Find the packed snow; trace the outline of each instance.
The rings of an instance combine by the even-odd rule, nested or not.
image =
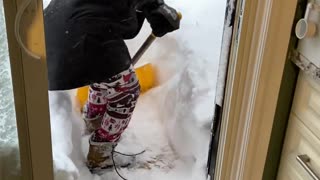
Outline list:
[[[228,66],[229,54],[230,54],[229,50],[231,46],[231,44],[233,32],[232,33],[233,27],[233,13],[235,9],[235,0],[229,0],[227,5],[226,17],[225,18],[222,42],[221,46],[221,50],[219,66],[217,84],[215,97],[216,99],[216,104],[222,107],[223,106],[223,102],[225,89],[227,72]]]
[[[219,62],[224,19],[226,0],[199,0],[195,1],[187,0],[183,2],[176,0],[166,0],[168,4],[176,8],[183,14],[183,18],[180,30],[169,34],[161,39],[157,39],[137,66],[150,61],[155,67],[157,76],[157,86],[140,97],[132,119],[128,129],[124,134],[117,150],[126,153],[134,153],[146,150],[144,154],[137,156],[135,165],[129,168],[120,169],[120,173],[129,180],[139,180],[144,179],[161,180],[165,179],[170,180],[206,180],[206,169],[209,146],[211,125],[214,109],[215,92]],[[55,178],[57,180],[120,180],[119,176],[113,170],[101,176],[91,174],[85,166],[85,156],[88,150],[88,136],[83,137],[82,132],[84,128],[84,124],[80,117],[79,108],[75,96],[75,90],[61,92],[49,92],[52,133],[52,142]],[[146,22],[144,27],[138,37],[127,42],[131,53],[134,54],[151,30]],[[0,133],[8,128],[0,125]],[[48,4],[50,0],[45,0],[44,5]]]

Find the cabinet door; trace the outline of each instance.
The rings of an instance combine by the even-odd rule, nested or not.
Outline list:
[[[298,84],[297,88],[296,86],[294,104],[293,102],[292,110],[295,114],[315,136],[319,139],[320,139],[320,83],[316,81],[309,76],[304,73],[300,73],[300,75],[298,79]]]
[[[18,179],[33,180],[53,180],[52,157],[48,97],[47,72],[47,68],[45,58],[44,34],[43,21],[42,0],[3,0],[4,17],[6,24],[7,35],[9,51],[10,66],[7,66],[12,75],[12,86],[7,84],[9,91],[13,91],[14,99],[11,95],[4,94],[9,100],[0,99],[5,104],[13,99],[15,112],[15,119],[10,120],[12,128],[17,127],[19,147],[10,147],[20,152],[20,163],[15,164],[22,170],[17,174]],[[21,20],[16,18],[17,14],[21,14]],[[15,25],[20,25],[15,34]],[[4,128],[0,126],[4,130],[8,130],[7,124]],[[1,180],[6,175],[0,175]],[[1,38],[2,43],[7,39]],[[0,173],[8,173],[0,170]],[[13,123],[16,118],[16,125]],[[4,27],[2,33],[6,30]],[[1,80],[4,76],[0,76]]]
[[[320,87],[317,82],[303,72],[300,71],[292,107],[287,130],[284,144],[282,152],[280,165],[277,180],[284,180],[290,179],[301,180],[318,180],[320,176],[320,139],[319,132],[317,131],[320,118],[317,111],[319,111],[318,104],[320,93]]]
[[[320,141],[303,123],[295,114],[291,114],[290,118],[286,137],[280,165],[278,176],[277,180],[286,180],[290,179],[295,180],[314,180],[314,179],[297,159],[298,156],[305,155],[309,158],[309,162],[303,162],[308,165],[311,170],[313,171],[316,176],[320,175]]]

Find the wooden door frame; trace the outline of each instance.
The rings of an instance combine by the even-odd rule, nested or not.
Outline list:
[[[53,168],[51,142],[51,135],[49,113],[47,68],[46,64],[43,19],[42,0],[33,0],[24,13],[21,22],[20,34],[27,48],[39,55],[39,59],[31,58],[19,44],[15,35],[15,20],[17,12],[21,5],[26,0],[4,0],[3,2],[5,15],[8,41],[9,52],[11,67],[15,105],[19,141],[21,165],[21,174],[23,180],[53,180]]]
[[[291,32],[297,4],[297,0],[239,0],[236,13],[236,21],[233,38],[227,79],[225,99],[223,108],[221,129],[216,169],[214,179],[219,180],[257,180],[262,179],[273,124],[276,111],[277,102],[284,70]]]

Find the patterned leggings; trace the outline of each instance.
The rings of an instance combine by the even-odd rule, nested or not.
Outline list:
[[[130,68],[112,77],[101,83],[95,83],[90,85],[89,98],[87,105],[87,118],[93,118],[100,115],[103,115],[102,123],[100,128],[95,131],[93,135],[94,141],[101,142],[114,142],[118,141],[124,131],[127,127],[129,123],[136,104],[138,98],[140,93],[140,86],[134,70],[132,66]]]

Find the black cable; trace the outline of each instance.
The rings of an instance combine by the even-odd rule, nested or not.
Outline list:
[[[125,154],[114,150],[114,149],[113,147],[111,154],[113,165],[116,172],[119,177],[124,180],[129,180],[127,179],[120,174],[117,167],[115,163],[114,157],[114,153],[115,153],[125,156],[134,157],[142,154],[146,152],[146,150],[143,150],[142,152],[135,154]]]
[[[115,170],[119,177],[123,179],[124,180],[128,180],[125,178],[119,173],[114,160],[114,153],[113,149],[111,154],[114,167]]]
[[[117,151],[113,151],[113,152],[121,155],[126,156],[132,157],[140,155],[146,152],[146,150],[143,150],[142,152],[134,154],[125,154]]]

